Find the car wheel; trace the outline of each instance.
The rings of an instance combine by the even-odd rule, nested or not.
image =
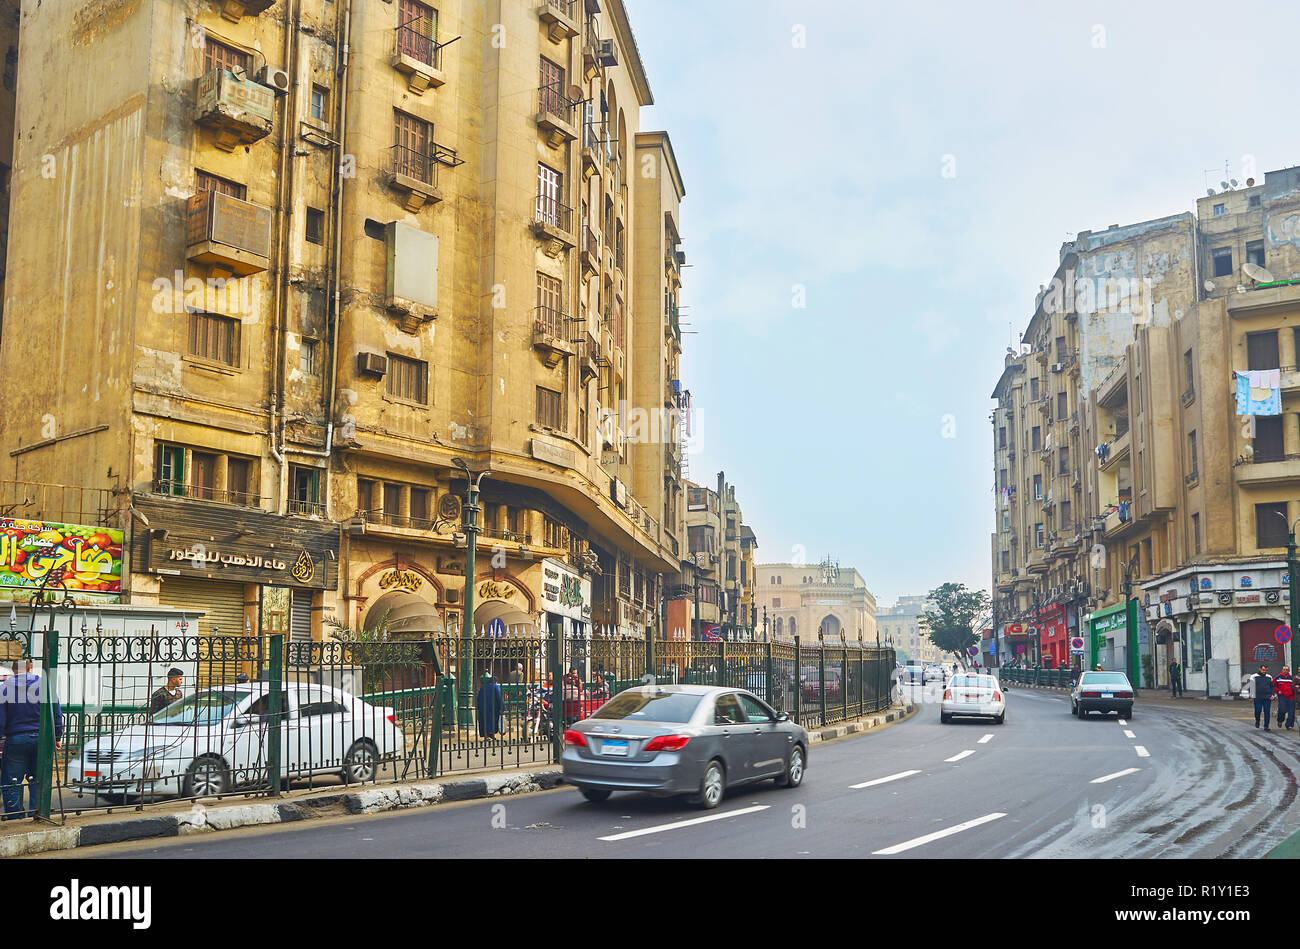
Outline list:
[[[1133,711],[1131,706],[1124,711],[1124,717],[1128,720],[1132,720]]]
[[[365,783],[373,780],[376,772],[377,751],[374,745],[368,740],[359,740],[350,747],[345,757],[342,777],[345,784],[358,783]]]
[[[583,788],[581,793],[587,801],[594,803],[600,803],[608,800],[612,793],[610,790],[590,789]]]
[[[214,797],[228,792],[231,786],[230,773],[224,762],[217,758],[204,756],[194,761],[186,771],[182,787],[182,796],[189,798],[201,798]]]
[[[1005,720],[1005,711],[1000,715],[995,716],[993,720],[996,725],[1000,725],[1004,724]]]
[[[722,764],[715,759],[708,764],[702,780],[698,794],[694,796],[694,801],[704,809],[711,809],[716,808],[723,798],[725,791],[725,774]]]
[[[1071,708],[1071,714],[1077,718],[1080,717],[1079,707],[1076,703],[1072,703]]]
[[[794,788],[801,784],[805,769],[804,754],[801,746],[795,745],[791,752],[783,773],[774,780],[779,787]]]

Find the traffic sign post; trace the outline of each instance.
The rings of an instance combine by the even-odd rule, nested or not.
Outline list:
[[[1280,625],[1275,629],[1274,636],[1275,640],[1281,645],[1285,645],[1291,641],[1292,637],[1292,631],[1290,627],[1286,625]]]

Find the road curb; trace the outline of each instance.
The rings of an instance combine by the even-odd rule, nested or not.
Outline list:
[[[859,734],[903,720],[915,713],[917,706],[912,703],[901,708],[891,709],[866,718],[836,726],[832,726],[809,731],[810,744],[835,740],[851,734]]]
[[[0,859],[125,842],[228,831],[249,827],[310,820],[341,813],[364,815],[435,805],[448,802],[516,795],[552,789],[562,783],[562,771],[555,769],[400,785],[368,787],[354,792],[326,794],[285,803],[256,803],[209,807],[198,804],[184,813],[96,823],[78,827],[60,827],[0,837]]]

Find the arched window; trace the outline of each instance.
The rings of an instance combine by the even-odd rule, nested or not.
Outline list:
[[[770,577],[769,585],[776,585],[776,580],[774,576]]]
[[[782,636],[783,628],[783,623],[781,617],[777,617],[775,620],[775,635],[778,637]]]
[[[789,618],[789,634],[793,637],[796,633],[796,620],[793,616]]]

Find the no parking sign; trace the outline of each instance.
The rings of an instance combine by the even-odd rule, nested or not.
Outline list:
[[[1085,640],[1081,637],[1073,637],[1070,641],[1070,648],[1069,650],[1071,655],[1082,655],[1085,651]]]
[[[1282,645],[1286,645],[1292,639],[1292,632],[1289,626],[1285,625],[1280,625],[1275,629],[1274,636],[1277,642]]]

